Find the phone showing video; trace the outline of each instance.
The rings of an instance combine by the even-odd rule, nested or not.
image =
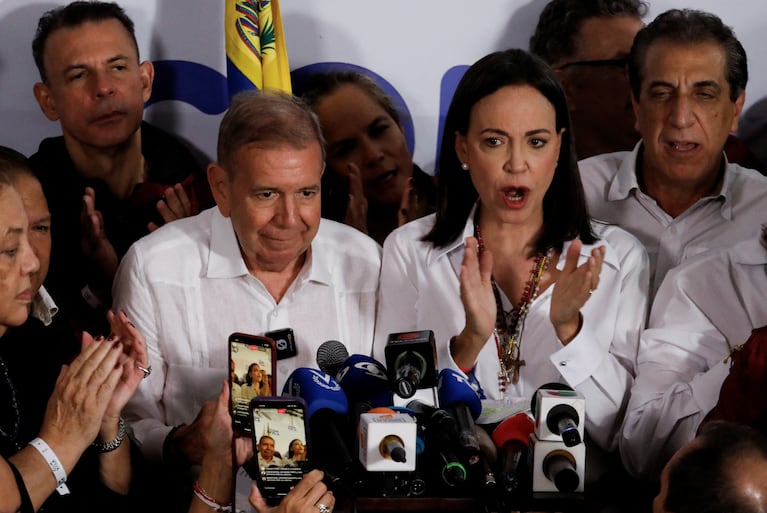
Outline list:
[[[284,396],[280,397],[255,397],[250,401],[251,421],[251,430],[255,456],[258,463],[258,468],[253,477],[268,505],[274,506],[298,483],[309,469],[311,460],[306,419],[306,404],[301,398],[295,397]]]
[[[276,373],[275,344],[273,340],[267,337],[236,332],[229,336],[229,351],[231,411],[234,430],[249,433],[250,429],[249,414],[249,403],[252,398],[262,396],[272,396],[276,394]]]

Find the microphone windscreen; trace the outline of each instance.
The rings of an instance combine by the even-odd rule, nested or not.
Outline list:
[[[518,412],[500,423],[493,431],[491,436],[496,447],[502,447],[507,441],[518,441],[528,445],[530,435],[534,430],[534,419],[524,412]]]
[[[369,403],[371,407],[382,406],[390,406],[393,402],[393,394],[386,369],[381,363],[369,356],[358,354],[353,354],[344,361],[337,374],[337,380],[347,397],[350,404],[362,401]]]
[[[461,403],[467,405],[474,419],[480,416],[482,408],[481,400],[477,392],[473,389],[464,376],[452,369],[446,368],[439,372],[437,390],[440,407],[445,408],[456,403]]]
[[[319,370],[305,367],[299,367],[294,370],[287,379],[283,389],[283,395],[302,397],[307,404],[307,414],[310,419],[317,411],[325,409],[332,411],[339,415],[346,415],[348,411],[348,402],[345,394],[336,380],[329,375]]]
[[[531,399],[531,409],[533,416],[538,417],[537,390],[564,390],[571,391],[573,390],[569,385],[557,382],[550,382],[538,387],[534,393]]]
[[[338,371],[349,356],[348,350],[344,344],[336,340],[329,340],[322,343],[317,349],[316,358],[319,369],[335,378]]]

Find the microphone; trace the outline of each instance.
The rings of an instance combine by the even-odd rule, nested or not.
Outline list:
[[[493,430],[492,439],[500,454],[501,481],[505,490],[511,493],[521,488],[526,479],[521,472],[521,468],[525,461],[528,452],[530,437],[534,430],[534,421],[526,412],[519,412],[504,420]]]
[[[531,440],[533,444],[532,471],[532,488],[534,492],[582,492],[584,488],[585,468],[585,445],[582,441],[584,436],[583,427],[585,416],[585,397],[567,385],[560,383],[548,383],[538,388],[532,398],[531,405],[535,418],[535,430]]]
[[[494,443],[490,435],[485,428],[479,425],[475,425],[475,429],[481,453],[480,463],[482,467],[483,485],[489,488],[494,488],[497,483],[496,477],[493,468],[495,467],[497,459],[497,451]]]
[[[385,349],[386,366],[389,370],[389,377],[398,396],[407,399],[412,397],[417,389],[430,388],[436,386],[436,346],[433,332],[429,330],[408,332],[390,334]]]
[[[581,443],[583,438],[583,426],[580,420],[585,418],[585,400],[581,394],[565,384],[553,382],[543,385],[536,390],[531,401],[531,408],[536,420],[536,435],[541,440],[558,440],[560,436],[566,447],[573,447]]]
[[[348,401],[350,405],[360,404],[361,408],[353,408],[361,413],[375,407],[392,405],[393,395],[386,369],[381,363],[369,356],[358,354],[354,354],[345,358],[338,368],[336,375],[336,379],[346,395]]]
[[[457,425],[458,445],[470,465],[476,464],[480,458],[480,452],[479,441],[476,434],[474,420],[480,415],[482,407],[480,398],[476,392],[461,374],[451,369],[443,369],[439,374],[437,390],[440,406],[446,409],[455,419]]]
[[[324,342],[317,348],[316,359],[319,369],[333,377],[336,377],[339,370],[345,361],[349,356],[348,350],[344,344],[336,340],[329,340]]]
[[[283,389],[283,395],[300,397],[306,402],[310,436],[319,443],[312,444],[313,454],[319,465],[328,469],[331,473],[341,477],[346,477],[353,465],[353,460],[348,447],[341,434],[348,411],[348,402],[346,396],[335,379],[320,370],[302,367],[295,369],[288,378]]]
[[[414,412],[425,429],[425,436],[427,440],[426,452],[436,464],[428,466],[438,472],[443,482],[450,487],[455,487],[467,480],[467,471],[453,450],[456,434],[458,429],[455,419],[445,410],[428,404],[416,399],[407,403],[406,407]]]

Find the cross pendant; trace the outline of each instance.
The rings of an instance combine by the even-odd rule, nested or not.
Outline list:
[[[512,384],[517,384],[519,380],[521,367],[526,365],[525,361],[518,358],[513,358],[508,364],[509,369],[510,373],[510,377]]]

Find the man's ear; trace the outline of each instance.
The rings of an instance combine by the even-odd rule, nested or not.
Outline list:
[[[741,116],[745,101],[745,90],[741,91],[738,97],[734,103],[734,115],[732,123],[730,130],[731,133],[735,133],[738,128],[740,116]]]
[[[224,217],[229,217],[230,211],[229,184],[230,180],[227,172],[223,167],[216,163],[210,163],[207,169],[208,182],[213,196],[218,207],[221,213]]]
[[[36,82],[33,87],[33,93],[43,114],[51,121],[58,121],[60,117],[56,108],[54,99],[47,85],[41,82]]]
[[[154,68],[151,61],[144,61],[139,64],[139,69],[142,85],[142,94],[143,100],[145,103],[151,98],[154,76]]]

